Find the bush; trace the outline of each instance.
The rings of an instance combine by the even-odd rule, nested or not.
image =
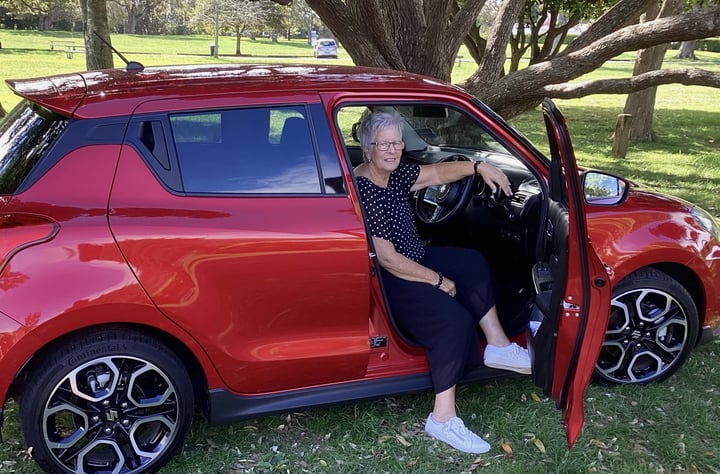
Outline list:
[[[696,46],[696,50],[706,51],[711,52],[720,52],[720,38],[708,38],[706,39],[698,40]]]

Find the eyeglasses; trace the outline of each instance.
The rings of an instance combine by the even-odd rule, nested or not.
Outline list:
[[[401,150],[405,147],[404,141],[400,140],[401,141],[394,141],[390,142],[386,141],[378,142],[371,142],[371,145],[375,145],[380,151],[388,151],[392,144],[393,149],[397,150]]]

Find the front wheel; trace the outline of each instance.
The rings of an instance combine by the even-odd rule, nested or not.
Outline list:
[[[33,448],[33,459],[47,472],[76,473],[129,473],[154,472],[169,461],[182,444],[191,422],[194,408],[193,387],[182,363],[166,346],[139,332],[118,328],[98,331],[67,341],[43,358],[30,375],[20,408],[20,421],[26,443]]]
[[[614,290],[607,332],[595,369],[596,376],[603,381],[621,384],[642,384],[661,381],[673,374],[687,359],[697,340],[699,321],[698,313],[692,297],[682,285],[666,274],[654,269],[647,269],[633,273],[623,280]]]

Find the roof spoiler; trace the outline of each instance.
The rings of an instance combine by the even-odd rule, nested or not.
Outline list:
[[[92,32],[106,45],[116,54],[121,58],[126,65],[126,70],[129,72],[140,72],[144,70],[144,65],[138,62],[134,61],[128,61],[123,55],[95,30]]]

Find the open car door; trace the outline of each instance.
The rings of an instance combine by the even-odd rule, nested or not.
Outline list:
[[[555,400],[558,408],[562,410],[568,444],[572,446],[580,434],[584,420],[584,393],[592,375],[605,335],[609,315],[611,292],[607,274],[589,241],[584,210],[584,194],[572,146],[564,118],[551,100],[544,99],[542,106],[550,147],[551,158],[548,202],[544,225],[542,248],[533,272],[536,295],[536,302],[530,324],[528,338],[533,360],[533,382],[544,389],[545,394]]]

